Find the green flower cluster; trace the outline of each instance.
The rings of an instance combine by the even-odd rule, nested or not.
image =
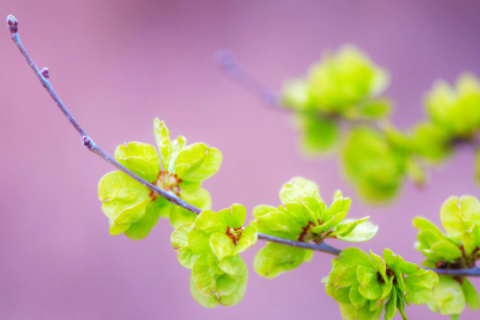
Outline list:
[[[369,256],[358,248],[349,248],[342,251],[339,257],[332,261],[333,268],[326,282],[326,293],[333,297],[335,301],[339,303],[342,318],[346,320],[375,320],[380,319],[384,308],[384,320],[392,319],[399,311],[403,319],[407,319],[405,312],[405,304],[424,304],[432,297],[434,288],[438,283],[438,276],[432,271],[426,271],[419,268],[416,264],[408,262],[388,249],[383,250],[383,258],[370,252]]]
[[[311,242],[319,244],[329,237],[345,241],[355,242],[366,241],[372,238],[376,234],[378,227],[367,221],[368,217],[356,220],[346,219],[351,202],[350,198],[344,198],[339,190],[335,193],[332,205],[328,208],[319,193],[318,186],[313,182],[303,178],[296,177],[282,187],[280,191],[280,198],[283,204],[277,208],[272,206],[262,205],[255,207],[253,213],[255,220],[252,224],[256,226],[259,232],[281,238],[304,242]],[[299,266],[304,262],[308,262],[312,257],[314,251],[273,243],[269,243],[260,250],[255,257],[254,266],[257,273],[268,278],[273,278],[283,273],[291,270]]]
[[[474,267],[476,260],[480,259],[480,203],[476,198],[468,196],[459,197],[450,197],[443,205],[440,213],[441,221],[446,233],[442,232],[437,226],[425,218],[417,217],[413,220],[413,226],[419,230],[417,237],[416,249],[422,252],[427,259],[422,264],[427,267],[445,269],[460,269]],[[440,282],[434,293],[433,297],[428,303],[429,308],[435,312],[439,312],[444,315],[452,315],[452,319],[457,319],[467,304],[471,309],[476,310],[480,307],[478,294],[473,286],[467,278],[463,277],[440,276]]]
[[[216,212],[209,210],[203,211],[193,223],[184,225],[175,230],[171,237],[171,242],[178,255],[178,259],[181,265],[192,270],[190,285],[191,293],[195,300],[205,307],[213,308],[220,304],[224,306],[231,306],[240,302],[244,295],[248,278],[248,270],[246,264],[238,254],[254,245],[257,239],[257,232],[255,226],[242,227],[246,217],[246,210],[241,204],[234,204],[229,208]]]
[[[425,103],[429,121],[418,125],[414,130],[416,147],[419,154],[427,160],[434,163],[443,160],[451,153],[452,147],[452,142],[459,141],[470,141],[480,129],[480,81],[474,76],[470,74],[463,74],[458,78],[455,88],[450,87],[445,81],[437,81],[434,85],[432,89],[427,95]]]
[[[385,70],[373,64],[363,52],[351,45],[344,45],[335,55],[328,54],[318,63],[312,66],[308,76],[304,79],[299,79],[288,82],[284,87],[282,101],[285,106],[295,110],[298,126],[303,133],[302,143],[306,150],[312,152],[324,152],[333,148],[338,140],[340,122],[341,118],[361,120],[372,119],[376,120],[385,118],[389,113],[391,108],[388,100],[376,98],[389,85],[389,75]]]
[[[357,189],[360,194],[365,200],[373,202],[384,202],[390,200],[396,196],[401,188],[405,178],[408,178],[416,184],[421,186],[425,183],[426,175],[423,167],[419,161],[418,157],[413,148],[412,137],[404,134],[398,130],[391,126],[384,126],[381,131],[366,127],[358,127],[353,129],[350,133],[345,143],[342,153],[342,162],[344,166],[345,173]]]
[[[201,187],[203,180],[208,179],[219,170],[222,160],[222,154],[218,149],[209,147],[203,143],[197,143],[186,146],[186,140],[182,135],[172,141],[169,136],[169,131],[163,122],[154,119],[154,132],[160,156],[152,145],[136,142],[131,142],[127,144],[118,146],[115,152],[115,159],[135,174],[162,189],[178,196],[189,203],[202,209],[209,209],[211,205],[210,193]],[[172,204],[121,171],[114,171],[103,176],[99,183],[98,190],[98,195],[102,205],[102,210],[109,219],[111,235],[117,235],[123,233],[130,238],[137,240],[145,238],[156,224],[160,216],[170,219],[172,225],[176,227],[192,222],[197,218],[195,214]]]

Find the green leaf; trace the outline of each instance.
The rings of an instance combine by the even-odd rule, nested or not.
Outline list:
[[[102,210],[106,216],[110,219],[110,233],[116,235],[128,229],[131,224],[139,221],[145,213],[145,207],[152,201],[149,196],[150,190],[133,179],[124,173],[119,171],[107,173],[100,181],[98,188],[98,196],[100,201],[102,201]]]
[[[211,177],[219,170],[222,162],[222,154],[218,149],[209,147],[203,143],[196,143],[183,148],[180,152],[177,157],[175,165],[175,172],[182,180],[193,181],[202,181]]]
[[[188,246],[192,251],[193,253],[198,254],[202,254],[206,252],[209,248],[209,236],[204,232],[200,230],[193,229],[189,232],[188,237]]]
[[[334,292],[332,298],[338,303],[350,303],[349,292],[350,294],[350,288],[348,287],[344,288],[337,288]]]
[[[413,226],[418,229],[431,231],[434,234],[439,238],[443,240],[446,239],[442,232],[437,226],[427,219],[423,217],[415,217],[413,220]]]
[[[193,297],[198,303],[207,308],[215,308],[219,303],[217,297],[213,296],[206,297],[200,293],[195,284],[194,278],[192,273],[192,275],[190,278],[190,291]]]
[[[223,260],[224,257],[232,256],[234,254],[235,246],[232,239],[228,237],[225,233],[215,233],[211,235],[210,240],[210,247],[215,255],[219,260]]]
[[[238,286],[239,278],[235,278],[231,277],[226,274],[221,274],[217,279],[216,284],[217,294],[220,296],[224,296],[232,294]]]
[[[320,196],[318,185],[314,182],[301,177],[295,177],[283,185],[280,191],[280,197],[281,201],[285,204],[291,202],[298,202],[301,198],[310,196],[313,194]]]
[[[359,112],[360,116],[365,118],[372,119],[376,119],[378,120],[387,118],[391,112],[390,100],[386,99],[375,99],[370,101],[360,106]]]
[[[220,303],[224,306],[232,306],[238,304],[242,299],[245,293],[248,279],[248,269],[245,263],[241,258],[237,256],[238,264],[236,277],[238,282],[238,284],[235,289],[230,295],[220,296]]]
[[[431,247],[431,251],[439,258],[452,262],[462,257],[462,253],[460,249],[455,245],[450,242],[446,241],[441,241],[436,243]]]
[[[236,255],[246,250],[255,244],[257,240],[258,236],[257,229],[253,226],[247,226],[242,232],[242,233],[239,240],[236,245],[234,252],[235,256]]]
[[[170,162],[168,167],[168,171],[171,173],[175,173],[175,166],[177,157],[180,152],[185,146],[187,142],[186,138],[183,136],[179,136],[174,140],[172,142],[172,153],[170,158]]]
[[[289,215],[287,215],[279,211],[274,211],[262,216],[257,219],[258,224],[271,230],[276,231],[292,234],[299,234],[303,231],[302,226],[298,225],[294,219]]]
[[[211,269],[207,261],[206,257],[202,257],[197,260],[193,267],[192,271],[192,275],[194,282],[195,286],[200,294],[206,297],[210,297],[215,296],[216,284],[216,280],[215,273]]]
[[[158,155],[154,147],[148,144],[137,142],[131,142],[125,145],[119,145],[116,149],[114,155],[115,159],[134,173],[149,182],[155,182],[160,171],[160,167]]]
[[[357,269],[357,277],[360,284],[359,290],[360,294],[369,300],[375,300],[380,298],[382,291],[380,284],[377,279],[377,275],[376,271],[372,268],[367,267],[360,264]]]
[[[467,278],[463,278],[462,281],[462,290],[464,294],[466,303],[469,307],[471,309],[475,311],[479,309],[480,305],[479,297],[478,293],[475,288],[472,284]]]
[[[416,125],[414,129],[411,145],[413,151],[424,159],[431,163],[438,163],[446,159],[452,152],[452,147],[450,142],[451,138],[447,131],[438,125],[426,122]]]
[[[242,227],[245,221],[246,217],[246,210],[244,206],[240,204],[234,204],[230,207],[217,212],[218,219],[226,226],[233,228],[238,228]]]
[[[331,229],[335,227],[346,217],[347,213],[348,212],[340,212],[332,217],[331,219],[320,225],[312,228],[313,233],[327,232]]]
[[[391,294],[385,306],[385,320],[390,320],[396,315],[397,311],[397,295],[396,290],[392,290]]]
[[[171,238],[171,242],[173,247],[177,253],[177,257],[180,264],[186,268],[191,269],[197,260],[201,255],[194,254],[188,246],[188,233],[192,230],[192,226],[190,225],[188,226],[183,226],[177,229],[172,233]]]
[[[270,242],[256,254],[254,261],[254,270],[260,275],[270,279],[296,268],[301,265],[304,260],[305,249],[303,249],[292,247]]]
[[[260,217],[265,215],[273,211],[278,211],[276,207],[264,205],[257,205],[253,210],[253,217],[256,219],[260,218]]]
[[[217,260],[218,267],[225,273],[231,276],[236,276],[243,261],[240,256],[236,255],[232,256],[226,257],[222,260]]]
[[[125,235],[130,238],[134,240],[140,240],[145,238],[149,234],[151,230],[157,223],[160,215],[160,211],[158,207],[156,202],[151,202],[146,206],[145,213],[142,218],[136,222],[131,224],[129,228],[125,231]]]
[[[184,225],[190,224],[195,221],[197,215],[194,213],[188,210],[181,208],[182,207],[172,205],[171,207],[170,214],[170,222],[173,228],[176,229]]]
[[[459,199],[458,197],[450,197],[442,206],[440,214],[442,223],[444,228],[455,241],[460,241],[461,235],[475,224],[480,224],[480,204],[478,200],[471,196],[464,196]]]
[[[217,218],[217,213],[211,210],[205,210],[200,213],[195,221],[194,226],[196,229],[201,230],[207,233],[221,232],[219,233],[226,232],[226,226]]]
[[[311,220],[312,222],[316,220],[308,210],[305,206],[300,203],[296,203],[290,202],[292,203],[286,203],[283,207],[279,207],[278,210],[287,215],[291,216],[299,226],[307,226]],[[275,211],[277,210],[272,210]]]
[[[168,170],[172,153],[172,144],[169,135],[169,131],[164,122],[159,120],[158,118],[154,118],[154,133],[159,152],[160,151],[161,160],[164,170]]]
[[[439,281],[438,275],[434,272],[429,270],[429,271],[420,272],[420,270],[413,274],[408,275],[404,278],[407,294],[406,292],[405,299],[406,301],[411,302],[418,305],[423,304],[430,300],[433,294],[434,289],[437,285]]]
[[[310,99],[309,86],[307,82],[302,80],[291,80],[286,83],[283,87],[282,94],[282,105],[294,109],[298,110],[302,110],[309,109],[311,103]]]
[[[465,305],[465,297],[461,285],[457,282],[451,277],[445,276],[439,276],[439,282],[434,291],[431,299],[427,303],[430,310],[434,312],[439,312],[443,315],[456,315],[462,313],[464,309]]]
[[[340,129],[337,123],[334,119],[323,118],[315,114],[311,114],[307,115],[297,114],[297,125],[302,131],[301,143],[304,150],[310,153],[321,153],[329,151],[334,148],[339,138]]]
[[[378,226],[368,221],[361,223],[361,220],[356,220],[360,222],[357,224],[355,220],[352,224],[353,230],[349,232],[345,235],[336,235],[337,239],[344,241],[351,242],[363,242],[367,241],[371,239],[375,236],[378,231]]]
[[[351,287],[349,295],[350,302],[355,306],[355,308],[359,309],[361,308],[366,304],[367,300],[364,296],[360,294],[359,289],[360,284],[357,280]]]

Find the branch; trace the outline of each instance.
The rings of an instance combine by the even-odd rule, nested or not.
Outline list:
[[[18,34],[18,22],[11,14],[7,18],[7,26],[11,33],[11,38],[17,46],[31,68],[54,101],[74,127],[82,137],[82,142],[85,147],[137,181],[148,188],[166,199],[170,202],[194,213],[199,214],[202,210],[186,202],[175,195],[157,187],[147,181],[136,175],[105,152],[104,150],[94,143],[90,137],[62,102],[54,90],[48,79],[49,75],[48,72],[41,73],[29,55],[22,43]],[[263,240],[306,249],[328,253],[339,256],[340,250],[323,243],[321,244],[313,244],[293,241],[259,233],[258,237]]]
[[[48,80],[49,76],[48,70],[44,69],[41,72],[30,57],[22,43],[18,34],[18,22],[11,14],[7,18],[7,26],[11,33],[11,38],[17,46],[31,68],[54,101],[74,127],[81,134],[83,144],[85,147],[137,181],[156,193],[165,198],[170,202],[192,212],[199,214],[202,210],[186,202],[175,195],[157,187],[136,175],[113,158],[97,145],[93,141],[65,106],[56,93]],[[266,234],[258,233],[258,238],[266,241],[273,242],[289,246],[317,251],[327,253],[337,257],[342,251],[325,243],[314,244],[284,239],[272,236]],[[438,274],[462,276],[480,277],[480,268],[476,267],[469,269],[430,269]],[[270,92],[271,91],[264,91],[262,86],[255,82],[250,82],[244,79],[250,79],[241,69],[234,67],[232,73],[240,76],[240,78],[260,95]],[[235,66],[235,63],[229,65]],[[276,104],[271,106],[277,106]]]

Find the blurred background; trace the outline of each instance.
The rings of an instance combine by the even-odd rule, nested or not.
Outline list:
[[[256,78],[278,89],[286,78],[302,75],[325,49],[334,49],[347,42],[355,44],[368,53],[375,62],[391,71],[392,83],[387,93],[397,101],[393,121],[402,129],[424,118],[423,97],[435,79],[442,78],[452,82],[461,72],[469,70],[480,76],[479,1],[291,1],[275,0],[253,1],[163,1],[145,0],[127,1],[3,0],[0,6],[3,16],[14,14],[19,21],[21,38],[38,66],[49,68],[52,84],[71,111],[98,144],[112,155],[116,145],[130,141],[154,142],[152,124],[154,116],[165,120],[173,136],[183,134],[192,142],[203,141],[221,149],[225,158],[220,172],[204,184],[213,196],[213,208],[218,210],[237,202],[244,204],[248,210],[261,203],[279,205],[278,191],[283,183],[297,175],[318,181],[323,198],[329,199],[337,188],[353,199],[352,217],[370,216],[381,228],[375,238],[361,247],[379,252],[386,247],[419,264],[424,258],[413,249],[416,233],[410,222],[415,215],[423,215],[438,223],[440,207],[447,196],[469,194],[480,196],[480,190],[473,180],[473,150],[464,149],[443,168],[432,172],[428,186],[421,191],[408,184],[395,202],[383,207],[371,207],[362,202],[342,176],[336,158],[304,159],[298,151],[296,131],[289,126],[289,114],[270,109],[227,79],[214,63],[214,53],[225,46],[235,51],[237,58]],[[235,307],[207,310],[195,302],[189,292],[189,271],[180,266],[169,240],[172,230],[168,221],[162,219],[146,240],[135,242],[124,236],[111,236],[97,196],[97,182],[114,168],[83,148],[78,134],[51,100],[9,38],[8,30],[4,29],[0,42],[1,74],[0,81],[0,279],[0,319],[340,319],[338,306],[325,292],[320,279],[329,273],[331,257],[317,252],[312,262],[273,280],[266,280],[255,273],[252,266],[254,254],[263,246],[262,240],[244,256],[251,271],[247,291],[242,302]],[[414,306],[407,309],[410,319],[445,319],[424,306]],[[461,319],[478,319],[480,314],[466,310]],[[480,289],[480,280],[473,283]]]

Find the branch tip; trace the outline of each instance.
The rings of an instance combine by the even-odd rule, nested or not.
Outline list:
[[[17,33],[18,31],[18,20],[12,15],[8,15],[6,19],[7,27],[10,31],[12,35]]]

